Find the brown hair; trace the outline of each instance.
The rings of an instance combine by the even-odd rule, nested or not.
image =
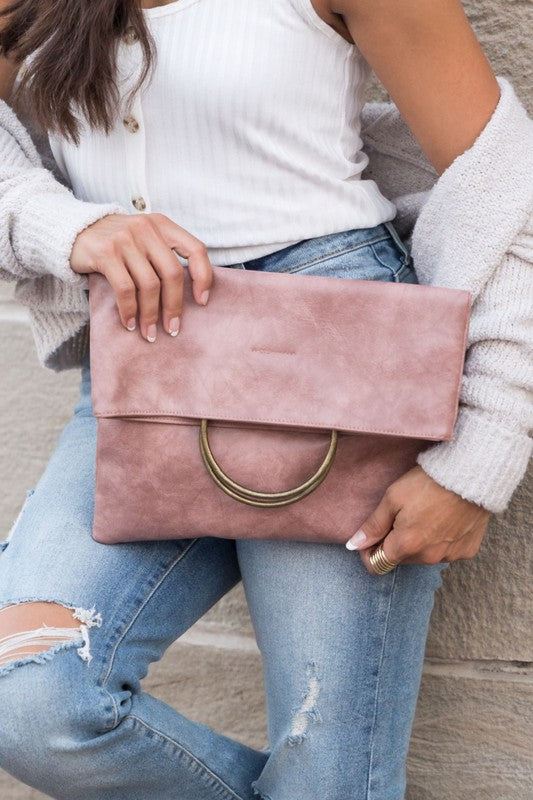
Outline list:
[[[79,123],[72,111],[72,104],[76,104],[92,128],[102,127],[107,134],[112,128],[119,101],[119,93],[116,82],[116,45],[128,26],[134,27],[142,50],[143,62],[139,79],[128,96],[129,101],[151,71],[156,59],[155,45],[137,0],[16,0],[0,11],[0,49],[3,55],[21,64],[28,55],[35,53],[25,70],[21,71],[19,84],[15,88],[11,99],[14,109],[20,95],[25,92],[35,112],[36,119],[45,131],[51,130],[79,144]]]

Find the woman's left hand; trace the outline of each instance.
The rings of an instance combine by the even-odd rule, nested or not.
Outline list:
[[[371,574],[377,574],[371,566],[369,557],[380,541],[387,559],[397,564],[434,564],[472,558],[477,554],[487,528],[490,512],[438,484],[422,468],[418,464],[389,486],[377,507],[347,544],[348,549],[357,549],[366,567]]]

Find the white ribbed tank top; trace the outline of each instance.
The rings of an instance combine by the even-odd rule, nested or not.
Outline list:
[[[134,86],[141,64],[141,45],[127,36],[118,44],[119,80],[122,102],[112,134],[90,130],[83,119],[79,147],[52,133],[48,138],[59,167],[71,183],[76,197],[95,202],[117,201],[133,213],[162,212],[205,243],[212,264],[226,265],[262,256],[304,239],[353,228],[370,227],[394,218],[397,208],[381,194],[374,181],[360,179],[369,158],[361,151],[360,114],[369,68],[356,46],[349,43],[319,17],[310,0],[176,0],[167,5],[143,10],[157,45],[157,65],[151,82],[138,92],[131,107],[125,108],[126,91]]]

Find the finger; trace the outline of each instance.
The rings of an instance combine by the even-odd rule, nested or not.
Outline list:
[[[391,500],[390,495],[386,492],[378,505],[374,511],[360,527],[358,531],[350,538],[346,544],[347,549],[352,550],[359,550],[362,548],[366,548],[382,540],[392,527],[396,516],[397,510]]]
[[[179,255],[188,260],[188,270],[193,283],[193,295],[197,303],[204,305],[207,303],[213,280],[213,269],[209,260],[205,244],[164,215],[160,214],[152,214],[151,217],[167,246],[175,250]]]
[[[405,562],[408,559],[416,557],[418,550],[418,545],[414,539],[414,537],[399,527],[391,530],[386,537],[383,543],[383,550],[389,560],[395,563]]]
[[[166,244],[152,216],[140,216],[133,218],[128,231],[124,232],[120,243],[131,272],[136,276],[141,293],[139,300],[141,311],[141,321],[146,315],[146,333],[140,328],[148,340],[152,342],[157,333],[157,318],[159,314],[159,304],[161,300],[162,323],[165,330],[175,337],[179,331],[183,300],[183,267],[170,247]],[[159,292],[156,291],[156,280],[152,274],[152,270],[159,281]],[[142,288],[143,284],[147,290],[143,295]]]
[[[364,565],[369,572],[374,575],[381,575],[373,567],[370,560],[371,555],[376,550],[376,545],[360,551],[360,556]],[[390,555],[390,548],[387,543],[388,535],[381,543],[384,555],[390,561],[395,564],[399,564],[400,562],[394,560]]]
[[[477,536],[475,537],[468,533],[453,542],[445,541],[422,547],[416,553],[407,555],[402,561],[402,563],[421,563],[429,565],[434,565],[442,562],[449,563],[454,561],[474,558],[479,551],[481,543]]]
[[[105,271],[102,272],[110,284],[115,294],[117,306],[121,322],[129,330],[134,330],[136,317],[138,308],[137,303],[136,287],[134,282],[123,261],[115,257],[110,257],[106,259]]]
[[[150,246],[148,254],[149,259],[161,282],[161,301],[162,327],[172,336],[176,336],[179,332],[183,306],[184,274],[184,268],[173,253],[159,237]]]
[[[138,290],[139,325],[142,336],[149,342],[155,341],[157,334],[157,322],[159,314],[159,307],[161,287],[160,279],[149,260],[135,247],[125,247],[123,252],[127,268]]]
[[[188,270],[193,282],[193,294],[197,302],[203,305],[207,304],[211,287],[213,282],[213,269],[207,255],[207,249],[203,243],[199,242],[189,251],[188,260]]]
[[[439,541],[432,544],[427,542],[427,537],[419,531],[404,528],[400,526],[392,529],[384,541],[384,550],[389,560],[395,563],[410,564],[425,564],[429,565],[438,563],[444,559],[449,547],[447,543]]]

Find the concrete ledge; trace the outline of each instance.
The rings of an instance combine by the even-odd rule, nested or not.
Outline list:
[[[409,755],[409,789],[406,800],[513,800],[529,800],[531,795],[533,768],[533,673],[529,666],[527,674],[518,674],[514,680],[508,673],[501,679],[488,677],[484,673],[460,676],[452,672],[448,675],[424,674]]]

